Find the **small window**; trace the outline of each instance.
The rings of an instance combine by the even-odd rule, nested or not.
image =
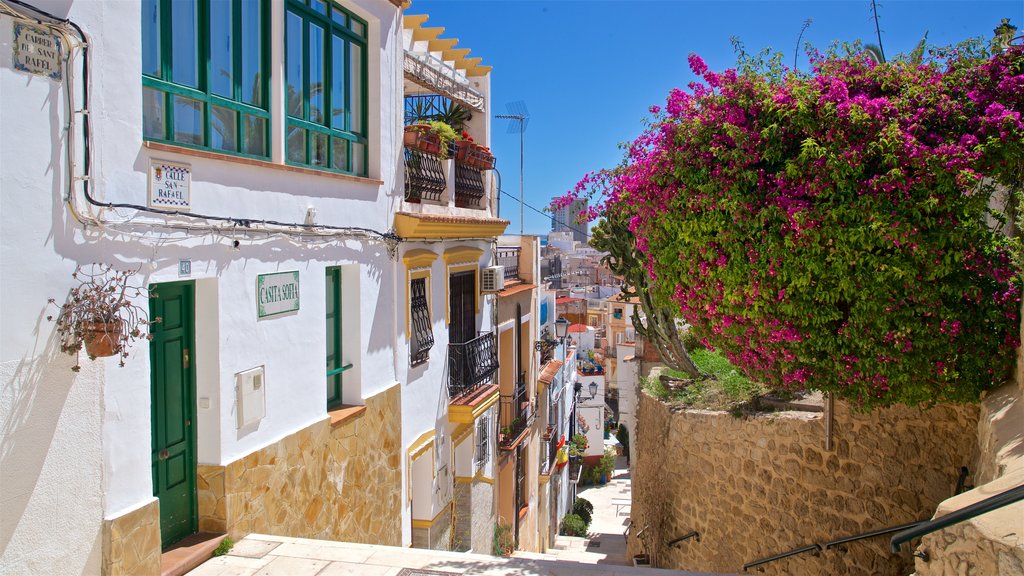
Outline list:
[[[411,314],[411,339],[410,343],[411,365],[417,365],[423,363],[429,358],[429,351],[434,343],[430,320],[425,277],[411,280],[410,292],[411,296],[410,308]]]
[[[483,416],[479,421],[477,429],[477,439],[476,462],[479,467],[484,466],[488,459],[489,453],[489,437],[488,433],[489,425],[489,420],[487,416]]]
[[[621,308],[615,308],[613,313],[615,319],[621,319],[623,315],[623,309]]]

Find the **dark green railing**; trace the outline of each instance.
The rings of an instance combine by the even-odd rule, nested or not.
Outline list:
[[[952,525],[995,510],[1024,499],[1024,485],[1021,485],[975,503],[936,519],[921,523],[898,533],[891,538],[890,545],[892,553],[898,553],[902,544]]]

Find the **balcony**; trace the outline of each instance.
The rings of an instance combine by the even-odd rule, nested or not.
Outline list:
[[[525,374],[522,374],[514,392],[510,395],[501,395],[499,399],[499,448],[506,450],[512,450],[517,446],[532,423],[533,416],[525,382]]]
[[[405,148],[405,182],[406,200],[412,202],[418,202],[425,200],[439,203],[447,187],[447,180],[440,156],[419,150]]]
[[[486,332],[465,343],[450,343],[448,347],[448,358],[449,380],[448,385],[449,397],[453,399],[472,392],[490,381],[499,367],[497,356],[496,335],[490,332]]]
[[[455,161],[455,206],[465,208],[483,209],[482,201],[486,194],[483,170]]]
[[[539,473],[543,475],[549,475],[554,472],[558,448],[558,444],[560,439],[557,435],[553,435],[550,439],[541,443],[541,457]]]
[[[519,257],[521,248],[517,246],[499,246],[496,251],[496,264],[504,267],[504,277],[505,281],[517,281],[521,279],[519,275]]]

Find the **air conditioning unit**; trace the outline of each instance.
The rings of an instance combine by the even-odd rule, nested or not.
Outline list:
[[[504,266],[491,266],[481,269],[481,293],[493,293],[502,290],[504,286]]]

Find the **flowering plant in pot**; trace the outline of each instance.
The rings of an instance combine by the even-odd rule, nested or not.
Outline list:
[[[468,133],[464,131],[461,139],[457,141],[456,161],[474,168],[482,170],[488,170],[494,167],[494,157],[489,148],[474,142],[472,137]]]
[[[71,276],[81,284],[71,289],[65,302],[60,306],[56,319],[56,327],[60,340],[61,351],[70,354],[76,354],[84,347],[90,359],[121,355],[120,366],[124,366],[124,358],[128,357],[127,348],[131,341],[141,338],[151,340],[153,335],[143,332],[143,328],[160,319],[149,320],[146,309],[134,303],[135,299],[151,296],[148,289],[130,283],[136,271],[116,271],[111,265],[94,263],[88,270],[78,267]],[[57,306],[55,299],[49,298],[49,304]],[[81,367],[77,364],[71,368],[77,372]],[[51,315],[46,318],[52,322],[55,318]]]

